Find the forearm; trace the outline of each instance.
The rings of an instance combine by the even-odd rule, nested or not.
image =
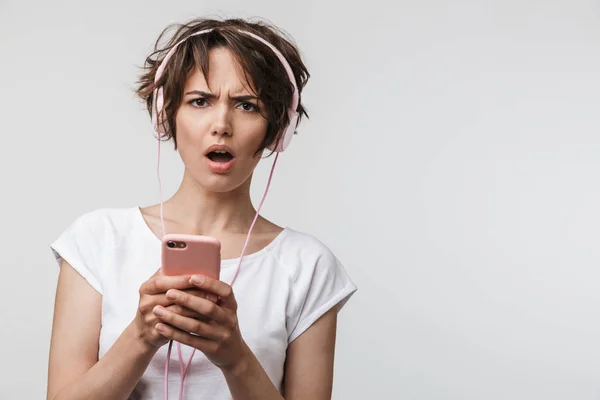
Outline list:
[[[107,353],[91,368],[84,374],[65,387],[55,396],[52,400],[72,400],[87,399],[108,400],[127,399],[133,390],[149,364],[157,349],[145,344],[137,337],[133,328],[128,326]]]
[[[283,400],[283,398],[277,389],[273,384],[265,371],[251,350],[246,346],[247,351],[245,355],[238,364],[222,371],[225,377],[233,399],[238,400]]]

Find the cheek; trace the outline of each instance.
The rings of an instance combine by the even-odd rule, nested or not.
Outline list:
[[[243,147],[244,149],[244,160],[247,164],[254,165],[258,164],[265,150],[263,150],[257,154],[256,153],[260,146],[265,135],[258,135],[249,140],[245,142]]]
[[[261,120],[261,122],[255,124],[250,131],[246,136],[246,145],[249,150],[250,155],[253,156],[256,151],[264,139],[267,133],[267,123],[265,120]]]
[[[205,132],[208,128],[206,121],[204,121],[200,118],[194,118],[184,113],[179,113],[176,119],[176,129],[178,141],[193,142],[198,140],[202,137],[202,132]]]

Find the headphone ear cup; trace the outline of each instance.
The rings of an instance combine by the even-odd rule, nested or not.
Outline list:
[[[291,116],[289,124],[283,129],[283,133],[278,142],[269,147],[269,149],[278,152],[282,152],[286,150],[290,143],[293,138],[298,122],[298,117],[299,117],[297,112],[291,112]]]
[[[165,121],[165,115],[163,110],[164,100],[163,93],[163,89],[164,88],[160,87],[157,92],[156,103],[156,115],[155,128],[156,132],[160,134],[160,135],[164,135],[166,132],[164,125]]]

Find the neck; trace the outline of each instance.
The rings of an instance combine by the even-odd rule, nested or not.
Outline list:
[[[222,193],[208,191],[196,184],[186,171],[179,188],[175,194],[164,203],[164,211],[165,225],[168,219],[181,230],[195,234],[212,235],[219,233],[243,234],[247,233],[256,213],[250,197],[250,190],[251,176],[241,185],[232,191]]]

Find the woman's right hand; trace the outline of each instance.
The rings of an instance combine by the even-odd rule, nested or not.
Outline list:
[[[154,306],[160,305],[181,315],[193,318],[204,319],[205,317],[194,312],[188,309],[175,304],[166,297],[166,292],[170,289],[178,289],[214,301],[211,297],[212,295],[202,291],[190,284],[191,275],[171,276],[165,276],[161,274],[161,268],[158,271],[142,284],[139,290],[140,299],[136,315],[132,324],[136,331],[136,335],[143,340],[144,343],[157,348],[167,343],[170,340],[159,334],[155,327],[160,322],[153,313]]]

